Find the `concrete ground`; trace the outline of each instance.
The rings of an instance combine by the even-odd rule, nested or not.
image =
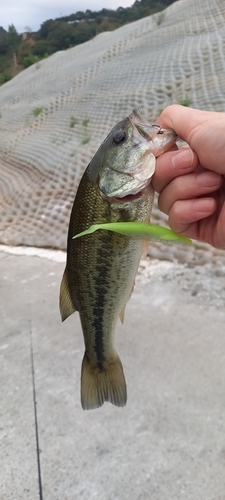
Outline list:
[[[0,381],[1,387],[0,410],[0,500],[39,500],[30,347],[30,324],[33,343],[43,496],[43,500],[196,500],[225,500],[225,268],[207,266],[191,268],[182,265],[156,261],[143,263],[132,298],[127,306],[124,325],[118,324],[116,335],[116,345],[124,366],[128,389],[128,402],[126,408],[117,408],[108,403],[98,410],[82,411],[79,398],[81,362],[84,348],[78,313],[61,324],[58,306],[58,292],[64,264],[43,257],[13,255],[0,252],[0,318]]]

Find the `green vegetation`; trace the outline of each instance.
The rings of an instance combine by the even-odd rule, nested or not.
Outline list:
[[[13,24],[9,26],[8,31],[4,30],[1,26],[0,29],[0,70],[1,74],[8,70],[7,65],[8,67],[8,62],[12,57],[13,59],[13,54],[15,54],[18,52],[21,41],[21,37],[20,36],[17,32]],[[8,81],[7,79],[4,81]]]
[[[38,108],[38,107],[33,110],[33,115],[36,117],[42,112],[43,108],[42,107]]]
[[[83,145],[87,144],[90,140],[90,137],[86,137],[82,139],[82,145]]]
[[[131,7],[124,8],[120,7],[116,10],[108,9],[104,8],[100,11],[95,11],[87,10],[84,12],[79,11],[70,15],[55,19],[46,20],[41,26],[38,32],[32,33],[28,27],[24,36],[18,34],[13,24],[9,26],[8,31],[4,30],[0,25],[0,76],[6,69],[11,76],[11,68],[16,60],[17,64],[22,65],[25,69],[35,63],[37,68],[40,60],[60,50],[64,50],[85,42],[90,40],[101,32],[114,30],[126,24],[159,12],[159,16],[156,19],[156,25],[162,24],[165,18],[165,13],[161,11],[177,0],[136,0]],[[0,79],[0,85],[9,79],[1,76]],[[12,65],[9,64],[9,71],[6,66],[12,57]]]
[[[74,127],[78,122],[78,120],[72,116],[70,119],[70,128],[74,128]]]
[[[83,126],[86,127],[87,127],[90,120],[88,119],[84,119],[82,123]]]
[[[191,105],[191,99],[188,97],[186,97],[186,98],[179,101],[179,104],[183,106],[188,107]]]
[[[26,56],[22,59],[23,66],[26,68],[27,68],[35,63],[37,63],[41,60],[40,59],[39,57],[32,54],[30,54]]]
[[[5,72],[0,73],[0,86],[4,84],[6,82],[12,79],[12,77],[7,71],[3,71]]]
[[[116,10],[108,9],[104,8],[100,11],[95,11],[87,10],[84,12],[79,11],[76,13],[53,20],[49,19],[42,24],[38,36],[37,42],[32,49],[33,54],[42,55],[46,52],[50,54],[56,51],[66,49],[85,42],[91,39],[95,36],[104,31],[111,31],[120,27],[126,24],[161,11],[174,2],[176,0],[136,0],[132,6],[127,8],[120,7]],[[158,25],[162,23],[165,17],[165,14],[159,17],[157,21]]]
[[[84,130],[84,136],[81,143],[83,144],[81,145],[83,145],[87,144],[90,140],[90,137],[86,134],[88,134],[88,131],[86,130]],[[90,120],[86,118],[82,122],[83,127],[86,129],[88,126]]]

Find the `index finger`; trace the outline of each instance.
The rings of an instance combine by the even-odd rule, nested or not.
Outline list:
[[[184,146],[184,147],[178,150],[174,151],[170,151],[163,154],[159,156],[156,160],[156,169],[152,179],[152,185],[155,191],[159,193],[176,177],[187,174],[191,172],[197,167],[198,163],[198,158],[195,152],[188,146]]]
[[[165,128],[172,128],[177,134],[181,138],[187,142],[196,153],[199,159],[200,164],[205,168],[220,173],[224,175],[225,153],[224,139],[225,117],[225,113],[220,112],[206,111],[199,110],[178,105],[171,105],[164,109],[156,121],[156,124],[160,125]]]

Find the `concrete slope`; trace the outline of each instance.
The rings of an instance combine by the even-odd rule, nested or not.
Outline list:
[[[114,124],[129,114],[134,107],[139,107],[141,111],[150,121],[154,121],[159,113],[166,105],[188,99],[193,107],[211,110],[225,111],[224,47],[225,43],[225,3],[220,0],[179,0],[163,12],[127,25],[115,31],[100,34],[95,39],[66,51],[59,52],[24,71],[0,89],[0,206],[1,210],[0,225],[0,242],[7,244],[18,244],[65,249],[68,220],[72,202],[82,173],[100,144]],[[189,260],[200,259],[206,254],[205,260],[213,258],[212,249],[198,246],[197,258],[191,254]],[[154,206],[153,220],[162,223],[165,219]],[[174,246],[168,258],[179,256]],[[163,248],[159,246],[156,254],[165,257]]]

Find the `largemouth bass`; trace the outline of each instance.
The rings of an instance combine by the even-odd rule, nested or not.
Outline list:
[[[112,222],[132,221],[149,222],[151,213],[154,194],[150,181],[155,169],[155,158],[167,150],[175,143],[177,137],[173,130],[166,130],[156,125],[150,125],[136,110],[132,111],[131,115],[116,125],[105,139],[85,171],[79,185],[72,209],[68,232],[67,261],[60,289],[60,310],[63,321],[75,311],[79,312],[84,337],[85,349],[81,373],[81,402],[83,409],[91,409],[99,407],[106,401],[122,407],[126,404],[127,396],[126,384],[122,364],[114,346],[114,334],[118,316],[123,321],[125,306],[132,293],[135,277],[143,250],[143,241],[109,231],[97,231],[92,234],[83,236],[74,240],[73,236],[87,229],[93,224]]]

